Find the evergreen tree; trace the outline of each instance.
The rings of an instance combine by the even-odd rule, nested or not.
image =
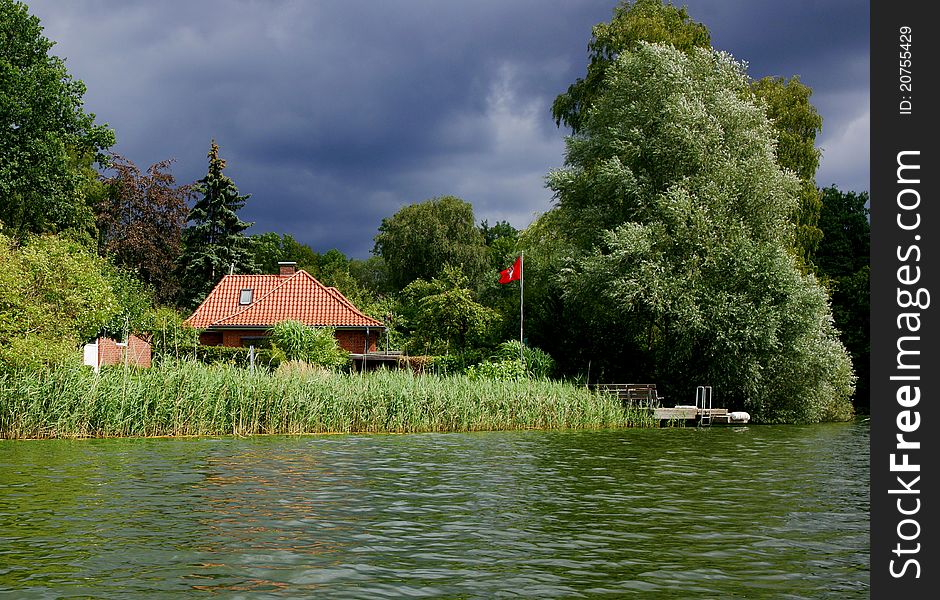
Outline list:
[[[181,258],[182,282],[181,305],[190,308],[197,307],[222,277],[231,271],[243,273],[256,271],[250,245],[250,239],[242,233],[253,224],[240,220],[237,213],[245,204],[250,195],[240,195],[233,181],[223,173],[226,163],[219,156],[219,147],[213,139],[209,154],[209,169],[207,175],[196,183],[196,191],[203,197],[194,204],[187,221],[192,224],[183,232],[185,249]]]

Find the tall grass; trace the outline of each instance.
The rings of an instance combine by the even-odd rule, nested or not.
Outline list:
[[[366,375],[314,373],[282,375],[251,371],[228,365],[207,366],[192,362],[168,362],[150,369],[105,368],[99,376],[84,368],[62,368],[0,376],[0,438],[222,435],[287,434],[338,432],[438,432],[525,429],[607,428],[654,425],[651,414],[640,410],[624,409],[616,398],[563,383],[544,380],[502,381],[472,381],[465,377],[414,376],[409,372],[381,371]]]

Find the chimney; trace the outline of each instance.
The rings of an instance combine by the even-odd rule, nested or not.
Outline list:
[[[279,270],[279,277],[290,277],[296,273],[296,262],[289,261],[287,262],[278,262]]]

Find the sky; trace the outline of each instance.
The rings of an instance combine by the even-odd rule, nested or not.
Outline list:
[[[116,131],[115,151],[144,168],[162,159],[175,158],[173,173],[181,184],[197,180],[207,172],[210,141],[215,139],[239,192],[251,195],[240,217],[256,224],[248,231],[287,233],[321,253],[336,247],[351,257],[368,258],[380,223],[407,204],[453,194],[473,204],[477,221],[507,221],[520,230],[553,206],[552,192],[545,187],[545,174],[564,165],[564,131],[550,117],[553,99],[586,71],[592,25],[611,19],[614,0],[390,0],[252,1],[26,0],[73,77],[86,83],[85,108]],[[797,75],[815,91],[811,99],[824,120],[816,145],[823,151],[816,183],[859,192],[869,190],[869,4],[867,0],[686,0],[690,16],[710,28],[713,46],[747,62],[750,77]]]

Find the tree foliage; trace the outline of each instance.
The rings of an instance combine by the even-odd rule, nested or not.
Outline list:
[[[869,200],[869,193],[841,192],[834,185],[821,190],[822,207],[819,224],[823,232],[823,237],[815,256],[815,261],[820,271],[826,276],[838,278],[852,275],[869,264],[870,248],[870,229],[868,204]]]
[[[104,179],[108,193],[95,207],[100,253],[110,257],[115,264],[135,271],[143,281],[153,287],[157,301],[164,304],[170,303],[176,299],[180,290],[175,266],[182,250],[182,230],[188,214],[187,200],[192,191],[192,185],[178,186],[170,170],[172,159],[152,164],[144,175],[132,161],[114,154],[110,167],[116,173]]]
[[[420,279],[414,281],[403,290],[400,299],[403,324],[410,335],[408,341],[410,351],[415,354],[441,354],[461,352],[490,345],[498,328],[501,317],[498,312],[477,302],[469,286],[469,280],[458,268],[447,266],[440,277],[427,281]]]
[[[141,330],[150,339],[153,358],[176,358],[195,357],[200,333],[185,321],[185,317],[176,310],[170,307],[162,306],[149,311],[143,316],[141,323]]]
[[[298,241],[291,235],[269,232],[250,236],[253,262],[261,273],[270,274],[278,273],[278,262],[290,261],[297,263],[297,268],[304,270],[316,276],[319,270],[320,255],[308,246]]]
[[[798,199],[799,182],[793,174],[780,168],[774,157],[774,131],[762,107],[755,104],[743,66],[724,54],[700,49],[685,54],[671,47],[641,43],[608,67],[606,84],[578,133],[567,140],[566,167],[550,174],[549,185],[558,198],[556,223],[578,253],[560,278],[563,299],[584,314],[585,336],[611,340],[605,358],[610,369],[620,363],[622,375],[666,380],[680,396],[699,383],[713,385],[730,407],[743,407],[764,421],[814,421],[845,416],[853,383],[850,364],[833,328],[825,292],[812,277],[802,274],[787,247],[792,225],[789,220]],[[631,373],[629,358],[645,354],[652,371]]]
[[[284,353],[286,359],[290,361],[300,361],[325,367],[333,368],[347,364],[350,355],[340,347],[335,337],[335,329],[327,327],[321,327],[315,328],[309,327],[298,321],[287,320],[277,323],[271,330],[270,336],[272,347]]]
[[[697,48],[710,48],[710,34],[705,26],[692,20],[684,8],[678,8],[661,0],[638,0],[632,3],[623,1],[615,7],[612,21],[595,25],[589,48],[590,57],[586,77],[578,80],[564,93],[557,97],[553,106],[553,115],[558,125],[565,124],[575,133],[579,132],[587,114],[604,88],[606,71],[620,55],[634,50],[640,42],[667,44],[686,54]],[[799,202],[795,204],[789,217],[795,226],[790,233],[790,247],[805,271],[812,271],[812,256],[823,234],[817,225],[821,201],[814,181],[820,154],[815,147],[816,136],[822,125],[822,118],[810,102],[812,90],[794,77],[788,80],[776,77],[767,77],[751,83],[751,92],[762,100],[774,129],[776,141],[776,158],[781,166],[794,172],[800,180]]]
[[[254,272],[256,268],[253,262],[249,239],[242,233],[252,224],[240,220],[237,214],[249,197],[240,195],[233,181],[223,173],[226,163],[219,155],[219,147],[213,139],[208,155],[209,165],[208,174],[196,183],[195,191],[202,196],[194,205],[187,220],[191,225],[183,232],[184,250],[180,260],[182,270],[183,306],[195,307],[204,299],[219,280],[231,270],[238,272]]]
[[[813,255],[823,235],[818,223],[820,215],[821,202],[815,179],[821,153],[815,146],[816,135],[822,126],[822,118],[810,101],[812,90],[795,76],[788,80],[775,77],[766,77],[754,82],[751,87],[756,97],[763,101],[769,118],[774,126],[776,142],[775,155],[780,166],[793,172],[800,180],[799,200],[792,218],[794,224],[791,246],[805,268],[810,270],[813,260]]]
[[[129,327],[134,330],[142,313],[147,307],[147,296],[140,284],[79,244],[53,235],[29,236],[22,246],[0,233],[0,369],[37,366],[65,361],[79,361],[78,345],[110,327],[122,333]]]
[[[660,0],[636,0],[635,2],[621,1],[614,9],[614,16],[610,22],[596,24],[592,30],[593,36],[588,46],[590,60],[585,78],[580,78],[553,102],[552,113],[557,125],[566,124],[575,134],[579,131],[588,111],[602,90],[608,67],[623,53],[632,50],[639,42],[666,43],[686,52],[698,47],[705,48],[710,47],[710,34],[705,26],[692,20],[684,7],[678,8],[669,3],[665,4]]]
[[[842,192],[833,185],[821,191],[822,205],[819,223],[823,236],[815,257],[815,263],[830,290],[834,321],[842,341],[851,355],[854,368],[858,376],[858,386],[855,396],[855,406],[867,407],[869,402],[870,316],[870,224],[868,218],[869,193]]]
[[[487,259],[487,249],[480,231],[476,226],[472,207],[469,203],[452,196],[444,196],[404,207],[393,216],[383,220],[375,239],[374,253],[385,261],[390,285],[399,290],[417,279],[430,280],[440,275],[445,265],[462,268],[465,273],[476,273],[482,271]]]
[[[0,128],[3,132],[0,141],[0,220],[12,235],[72,230],[87,231],[93,228],[93,216],[85,198],[86,178],[82,168],[86,159],[103,164],[107,161],[104,151],[114,143],[114,133],[104,125],[95,125],[95,115],[85,112],[83,107],[84,83],[72,78],[61,59],[49,53],[54,43],[44,37],[38,18],[29,14],[26,5],[9,0],[0,0]]]

